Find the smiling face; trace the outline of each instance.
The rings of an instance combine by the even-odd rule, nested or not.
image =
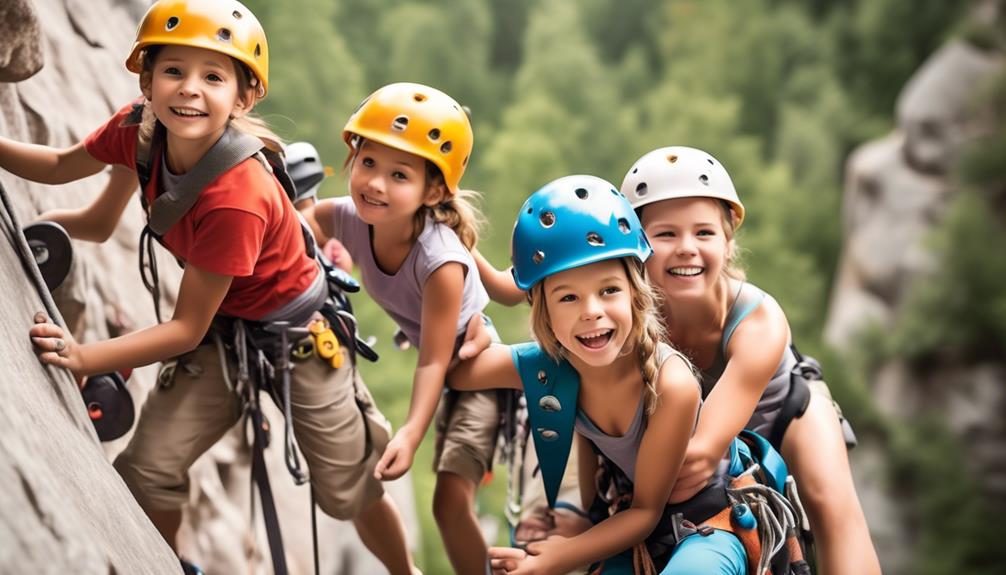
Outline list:
[[[621,260],[611,259],[567,270],[547,277],[542,283],[542,295],[552,333],[558,342],[572,357],[567,356],[574,364],[578,360],[590,366],[599,367],[611,365],[622,351],[633,327],[632,290]]]
[[[646,263],[647,271],[651,282],[671,299],[700,297],[713,291],[721,278],[732,249],[732,241],[725,229],[724,210],[716,200],[705,198],[681,198],[660,201],[646,206],[643,210],[641,222],[653,248],[653,255]]]
[[[426,159],[376,142],[365,140],[353,160],[349,181],[350,192],[360,218],[370,225],[380,226],[389,225],[411,225],[412,218],[423,205],[430,205],[440,201],[445,190],[439,182],[427,186]]]
[[[241,85],[246,83],[231,57],[215,51],[186,46],[168,45],[158,51],[151,68],[141,76],[141,86],[145,96],[150,100],[155,116],[165,126],[173,144],[190,145],[202,148],[213,144],[223,133],[230,118],[243,115],[249,111],[254,103],[254,95]]]

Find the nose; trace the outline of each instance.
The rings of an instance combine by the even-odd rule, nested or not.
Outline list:
[[[194,75],[186,75],[182,80],[179,86],[179,94],[186,97],[191,97],[197,94],[196,84],[199,78]]]
[[[682,235],[678,242],[676,251],[678,255],[692,255],[696,253],[695,241],[693,237],[689,235]]]
[[[586,321],[599,319],[602,315],[602,308],[600,300],[597,296],[592,295],[582,298],[581,319]]]

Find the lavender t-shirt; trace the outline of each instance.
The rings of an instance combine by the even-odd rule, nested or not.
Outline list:
[[[466,268],[461,308],[457,326],[457,335],[463,335],[471,315],[482,312],[489,300],[472,257],[451,227],[428,219],[414,246],[395,274],[388,274],[381,270],[375,260],[370,239],[370,226],[358,217],[356,208],[350,197],[340,197],[333,200],[334,237],[344,245],[360,270],[363,283],[370,295],[398,325],[414,347],[419,347],[423,288],[428,278],[437,269],[448,262],[459,262]]]

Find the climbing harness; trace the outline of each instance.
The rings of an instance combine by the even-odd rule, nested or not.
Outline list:
[[[281,533],[264,460],[264,450],[269,443],[269,423],[261,411],[260,394],[264,390],[284,413],[284,458],[288,470],[297,486],[310,480],[302,465],[294,437],[290,395],[291,372],[297,362],[316,356],[334,368],[342,367],[347,356],[352,369],[356,370],[356,355],[375,362],[379,356],[361,336],[347,294],[359,291],[359,283],[347,273],[333,266],[316,247],[311,229],[300,219],[306,254],[317,261],[326,285],[328,299],[319,312],[323,319],[312,321],[308,327],[291,326],[287,321],[255,322],[217,316],[209,333],[220,350],[222,367],[226,378],[229,353],[238,366],[237,382],[227,384],[243,399],[246,419],[253,431],[252,479],[258,489],[275,574],[287,574]],[[262,140],[229,128],[171,192],[162,193],[151,203],[141,191],[142,203],[148,218],[140,239],[140,268],[144,283],[152,297],[157,317],[161,322],[159,281],[152,239],[163,243],[162,237],[194,205],[203,189],[220,175],[250,157],[256,157],[262,166],[277,179],[291,203],[298,195],[281,155],[263,146]],[[138,140],[135,165],[142,192],[150,184],[153,159],[161,155],[166,136],[165,128],[157,121],[150,141]],[[311,496],[313,538],[317,557],[317,529],[314,510],[315,502],[313,490]],[[126,123],[141,121],[142,105],[136,104]],[[372,449],[368,426],[365,454],[364,462]],[[357,402],[360,413],[365,417],[365,406]]]

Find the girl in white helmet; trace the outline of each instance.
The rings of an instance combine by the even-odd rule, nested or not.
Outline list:
[[[663,320],[672,344],[689,356],[700,370],[705,404],[672,497],[682,501],[701,489],[713,475],[720,458],[734,436],[746,427],[770,439],[793,471],[815,535],[820,565],[825,573],[879,574],[879,564],[853,483],[842,426],[825,385],[816,377],[809,378],[791,342],[790,328],[780,305],[770,296],[747,281],[735,262],[735,232],[744,220],[744,208],[725,168],[707,152],[687,147],[665,147],[647,153],[630,168],[620,188],[637,211],[655,252],[646,265],[650,282],[663,293]],[[810,393],[806,388],[809,379],[817,380],[810,386],[823,392]]]

